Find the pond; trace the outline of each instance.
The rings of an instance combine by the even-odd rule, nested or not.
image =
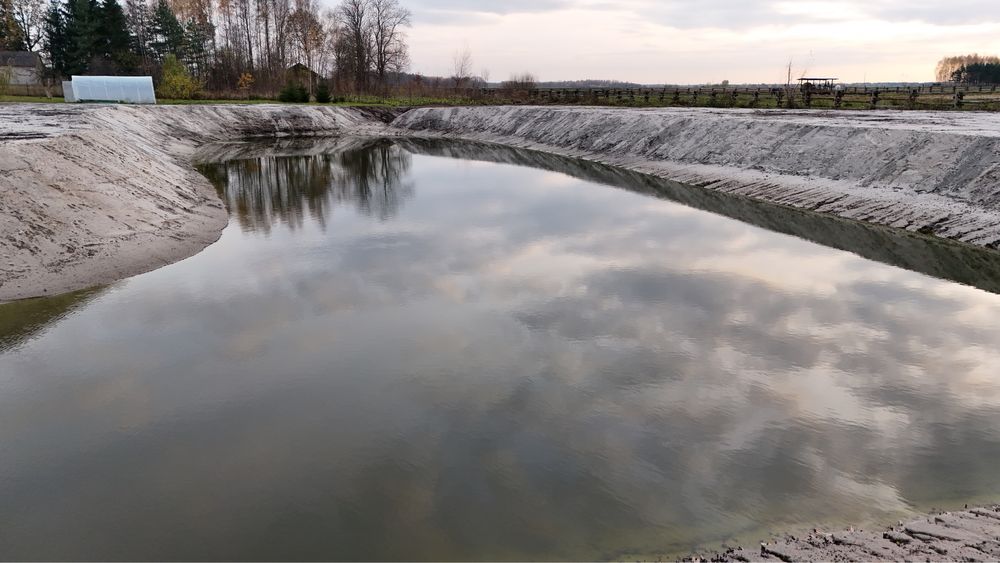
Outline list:
[[[348,138],[206,148],[203,172],[216,184],[232,218],[220,241],[190,259],[107,287],[0,306],[0,559],[343,560],[588,559],[668,556],[790,528],[877,522],[936,504],[958,503],[1000,495],[1000,263],[995,252],[756,203],[590,163],[495,146],[427,141]]]

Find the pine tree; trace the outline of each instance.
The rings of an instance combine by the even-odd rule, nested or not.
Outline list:
[[[318,85],[315,96],[317,102],[323,104],[328,103],[332,100],[328,85],[326,80],[321,80]]]
[[[97,44],[96,49],[98,55],[112,62],[119,72],[132,72],[137,65],[136,57],[131,51],[131,41],[124,12],[117,0],[104,0],[99,9],[99,19],[96,40]]]
[[[214,27],[209,23],[200,23],[192,18],[186,25],[185,34],[185,63],[193,70],[195,77],[202,77],[208,71],[211,48],[211,44],[214,37]]]
[[[184,58],[185,52],[184,48],[185,40],[185,34],[184,29],[169,6],[166,0],[159,0],[153,12],[151,26],[152,38],[150,42],[150,48],[158,60],[163,61],[168,54],[174,54],[180,59]]]
[[[65,55],[65,74],[70,75],[85,74],[89,69],[92,60],[97,53],[97,35],[99,20],[99,7],[96,0],[68,0],[64,12],[66,44]]]
[[[52,0],[46,14],[43,27],[43,49],[47,56],[53,78],[59,78],[67,76],[66,56],[67,42],[65,19],[62,6],[60,0]]]
[[[25,46],[18,27],[15,22],[14,17],[14,13],[12,0],[0,0],[0,50],[26,50]]]

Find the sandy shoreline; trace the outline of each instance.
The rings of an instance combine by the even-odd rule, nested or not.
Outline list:
[[[407,112],[318,106],[250,105],[188,106],[129,106],[0,104],[0,302],[64,292],[118,280],[191,256],[217,239],[228,219],[210,183],[190,167],[194,153],[206,143],[247,138],[341,135],[359,133],[476,140],[588,159],[724,193],[995,248],[1000,247],[1000,114],[947,112],[850,112],[720,110],[704,108],[630,109],[513,106],[507,107],[424,108]]]
[[[995,561],[1000,559],[1000,505],[979,507],[967,507],[962,510],[932,513],[906,522],[901,521],[882,530],[867,530],[849,529],[837,532],[813,531],[803,536],[788,536],[762,543],[754,548],[736,547],[690,556],[685,561],[937,561]]]
[[[675,181],[762,201],[922,233],[993,248],[1000,246],[1000,114],[984,113],[877,111],[872,112],[761,110],[730,110],[699,108],[635,109],[512,106],[506,107],[417,108],[403,115],[391,124],[406,134],[491,142],[591,160]]]
[[[199,146],[207,142],[254,137],[334,135],[352,131],[380,128],[386,116],[354,108],[308,108],[284,106],[78,106],[14,104],[0,106],[0,302],[56,294],[111,282],[145,272],[193,255],[219,238],[229,216],[210,183],[192,168],[191,158]]]

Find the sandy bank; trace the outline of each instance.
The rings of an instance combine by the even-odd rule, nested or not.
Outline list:
[[[55,294],[118,280],[191,256],[216,240],[227,223],[227,213],[208,181],[190,166],[196,148],[206,142],[253,137],[334,135],[347,132],[379,130],[386,114],[354,108],[273,106],[118,106],[0,105],[0,301]]]
[[[921,232],[994,248],[1000,245],[1000,115],[967,113],[770,111],[694,109],[626,109],[534,107],[475,107],[471,108],[426,108],[409,111],[393,121],[394,134],[472,139],[529,148],[606,163],[668,179],[770,202]],[[209,142],[252,137],[310,136],[383,131],[382,122],[395,114],[350,108],[280,106],[122,106],[0,105],[0,301],[57,293],[124,278],[187,257],[216,240],[228,217],[207,181],[189,166],[197,147]]]
[[[990,247],[1000,245],[1000,114],[933,112],[854,112],[717,110],[701,108],[635,109],[521,107],[423,108],[410,111],[393,121],[394,128],[405,133],[496,142],[598,161],[673,180],[766,201],[916,231]]]
[[[800,537],[791,536],[761,544],[759,548],[733,548],[718,552],[687,558],[696,561],[952,561],[997,561],[1000,557],[1000,505],[934,514],[903,522],[880,531],[847,530],[834,533],[815,531]]]

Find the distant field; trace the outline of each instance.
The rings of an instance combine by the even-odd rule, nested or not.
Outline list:
[[[0,103],[63,103],[64,101],[62,97],[57,97],[49,98],[42,96],[0,96]]]
[[[466,105],[478,103],[474,100],[462,97],[449,98],[441,97],[389,97],[367,96],[344,96],[336,98],[329,104],[320,104],[313,102],[306,104],[287,104],[291,105],[301,105],[366,106],[381,106],[390,107],[440,105]],[[202,105],[225,104],[276,104],[283,103],[276,100],[266,99],[210,99],[182,100],[160,99],[157,104],[166,105]],[[63,97],[25,96],[0,96],[0,103],[64,103]]]
[[[324,105],[398,107],[477,105],[589,105],[619,107],[701,107],[774,109],[779,108],[798,108],[855,110],[872,109],[963,110],[1000,111],[1000,94],[995,87],[975,87],[958,92],[950,88],[872,88],[850,87],[838,95],[832,92],[817,92],[807,98],[797,89],[793,90],[791,105],[786,92],[771,88],[735,87],[693,87],[688,88],[636,89],[540,89],[513,93],[487,90],[469,90],[450,96],[381,96],[361,95],[335,96],[333,102]],[[169,100],[161,99],[158,103],[166,105],[259,104],[282,103],[272,99],[221,99]],[[43,103],[63,103],[62,97],[20,96],[0,96],[0,102]],[[309,105],[322,105],[312,101]]]
[[[925,109],[1000,110],[1000,92],[997,85],[954,86],[950,85],[923,85],[925,86],[875,87],[850,86],[839,90],[815,90],[808,94],[797,88],[741,86],[734,87],[710,86],[615,89],[600,89],[544,88],[520,93],[519,102],[528,104],[591,105],[634,107],[672,107],[801,108],[824,109]],[[480,93],[486,100],[503,99],[503,92],[485,90]]]

